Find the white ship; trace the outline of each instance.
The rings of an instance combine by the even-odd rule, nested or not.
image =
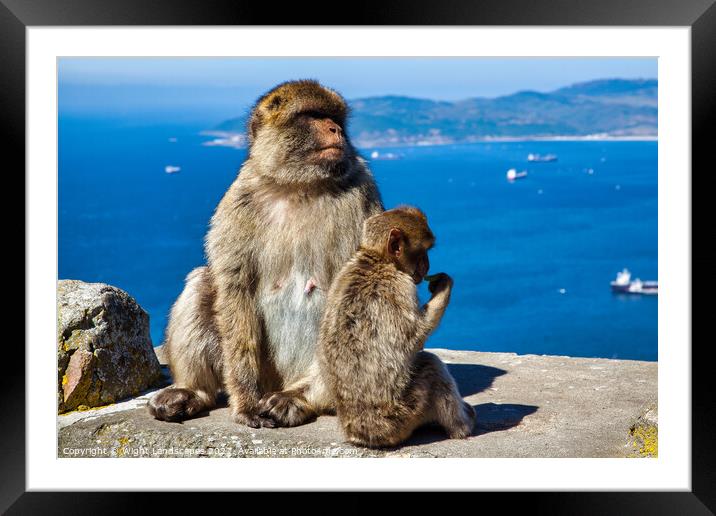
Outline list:
[[[171,174],[179,172],[181,169],[182,168],[178,166],[174,166],[169,165],[165,166],[165,171],[167,174]]]
[[[543,155],[531,153],[526,157],[529,162],[550,162],[557,161],[558,157],[554,154],[549,154]]]
[[[507,180],[511,182],[516,181],[514,180],[524,178],[527,176],[527,172],[525,171],[518,172],[516,169],[512,168],[507,171],[506,176]]]
[[[638,278],[632,281],[630,271],[626,268],[622,271],[617,273],[616,279],[610,283],[613,292],[617,293],[654,295],[658,294],[658,281],[643,281]]]
[[[370,155],[371,159],[376,160],[396,160],[401,159],[401,155],[389,152],[382,154],[379,151],[375,150]]]

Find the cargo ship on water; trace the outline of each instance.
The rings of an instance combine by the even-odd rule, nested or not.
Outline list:
[[[529,162],[553,162],[558,160],[557,155],[553,154],[549,154],[543,155],[531,153],[526,157]]]
[[[615,293],[633,294],[650,295],[658,295],[658,281],[643,281],[638,278],[632,281],[630,271],[625,268],[624,270],[618,273],[616,279],[610,283],[612,291]]]
[[[390,152],[385,153],[381,153],[375,149],[370,155],[371,160],[398,160],[402,158],[402,155],[397,154]]]
[[[518,179],[521,179],[527,177],[527,171],[523,171],[519,172],[516,169],[512,168],[507,171],[506,176],[506,177],[509,182],[513,182]]]

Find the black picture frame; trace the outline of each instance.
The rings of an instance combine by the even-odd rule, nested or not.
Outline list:
[[[687,26],[691,28],[692,115],[692,168],[706,174],[714,167],[708,128],[713,124],[716,101],[716,0],[479,0],[457,0],[438,2],[411,0],[387,2],[365,1],[339,9],[307,9],[301,2],[292,7],[283,1],[279,9],[269,2],[223,1],[129,0],[0,0],[0,115],[4,158],[15,157],[16,171],[25,165],[25,28],[35,26],[130,25],[412,25],[657,26]],[[709,341],[692,339],[692,492],[602,493],[515,493],[483,496],[498,497],[497,503],[524,504],[531,512],[557,514],[712,514],[716,507],[716,472],[714,426],[716,408],[710,387]],[[0,430],[2,437],[2,480],[0,484],[0,509],[11,514],[124,514],[144,505],[148,495],[128,495],[120,493],[51,493],[25,492],[25,398],[19,394],[25,390],[25,353],[16,343],[14,349],[5,349],[5,374],[1,375],[4,415]],[[703,292],[713,286],[712,260],[703,254],[714,239],[695,240],[695,226],[710,222],[707,213],[695,211],[695,195],[708,195],[707,188],[694,189],[692,173],[692,253],[699,249],[699,258],[692,258],[692,277],[699,279],[697,290]],[[201,497],[177,494],[162,497],[161,510],[186,512],[190,501]],[[375,507],[369,494],[348,505],[355,511],[365,512]],[[706,307],[692,302],[692,330],[702,326],[694,324],[695,314],[705,315]],[[5,233],[17,242],[25,238],[24,225]],[[315,495],[292,495],[291,504],[305,505],[300,499],[318,500]],[[413,494],[412,500],[422,505],[425,495]],[[686,348],[688,342],[667,343]],[[211,505],[224,503],[212,496]],[[308,509],[321,501],[305,503]],[[274,499],[267,508],[277,507]]]

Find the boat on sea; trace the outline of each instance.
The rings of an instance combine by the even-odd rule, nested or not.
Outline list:
[[[515,181],[517,179],[525,178],[527,175],[527,171],[523,171],[519,172],[516,169],[512,168],[507,171],[506,176],[507,180],[511,182]]]
[[[549,154],[543,155],[531,153],[526,157],[529,162],[553,162],[558,160],[557,155],[553,154]]]
[[[179,172],[181,169],[182,168],[178,166],[174,166],[169,165],[165,166],[165,171],[167,174],[171,174]]]
[[[371,159],[376,160],[396,160],[401,159],[401,155],[390,152],[385,153],[381,153],[376,150],[370,154]]]
[[[616,293],[652,295],[658,295],[658,281],[643,281],[638,278],[634,280],[631,280],[631,274],[629,270],[625,268],[623,271],[617,273],[616,279],[610,283],[612,291]]]

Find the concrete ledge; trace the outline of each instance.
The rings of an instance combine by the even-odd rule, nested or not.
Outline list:
[[[335,417],[325,415],[302,427],[275,429],[252,429],[232,423],[225,405],[203,416],[183,423],[167,423],[154,420],[144,406],[151,392],[134,399],[108,407],[58,416],[58,457],[168,457],[214,456],[223,457],[518,457],[634,457],[655,456],[657,391],[657,362],[652,362],[475,352],[431,349],[447,363],[464,396],[477,410],[477,423],[473,436],[464,440],[449,440],[439,429],[422,428],[402,447],[385,450],[372,450],[354,447],[344,442]]]

